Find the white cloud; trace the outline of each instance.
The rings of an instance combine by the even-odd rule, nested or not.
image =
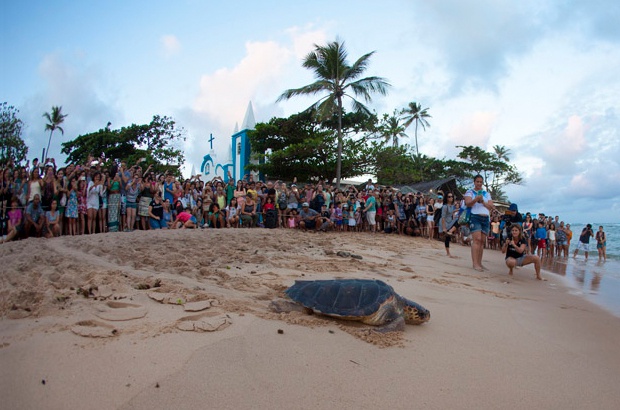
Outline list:
[[[160,38],[160,42],[164,56],[167,58],[169,58],[177,54],[181,51],[181,44],[177,37],[173,35],[164,35]]]

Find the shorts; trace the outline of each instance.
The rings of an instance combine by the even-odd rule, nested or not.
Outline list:
[[[606,247],[606,241],[604,241],[600,243],[597,243],[597,249],[602,249]]]
[[[197,218],[196,220],[195,216],[190,216],[192,217],[188,220],[194,223],[195,224],[197,224]]]
[[[367,220],[369,225],[376,225],[376,212],[374,212],[368,211],[366,214]]]
[[[471,233],[479,232],[483,232],[484,235],[488,235],[490,228],[490,220],[488,215],[472,214],[471,215],[469,227]]]
[[[512,258],[516,260],[516,266],[521,267],[523,266],[524,258],[525,260],[526,255],[523,255],[517,258]]]
[[[129,209],[137,209],[137,203],[135,202],[127,202],[126,204],[126,208]]]
[[[341,226],[343,224],[343,220],[341,219],[337,219],[336,218],[335,223],[337,226]]]
[[[302,221],[305,223],[305,227],[308,229],[314,229],[316,226],[316,222],[315,220],[311,220],[309,221]]]
[[[538,239],[537,246],[540,249],[546,249],[546,239]]]
[[[151,229],[167,229],[167,226],[166,221],[162,219],[158,220],[153,218],[149,218],[149,222]]]
[[[298,204],[296,203],[289,203],[287,206],[288,209],[298,209]]]
[[[583,250],[585,252],[589,252],[589,243],[578,242],[577,250]]]
[[[556,246],[561,247],[561,246],[565,246],[567,245],[567,241],[557,240],[556,242]]]

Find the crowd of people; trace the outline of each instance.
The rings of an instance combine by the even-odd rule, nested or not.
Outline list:
[[[0,187],[0,215],[2,242],[31,236],[48,237],[153,229],[224,228],[278,228],[346,232],[366,231],[425,237],[431,239],[443,237],[448,257],[451,241],[471,245],[473,268],[482,271],[482,248],[502,249],[511,236],[511,225],[520,225],[526,254],[535,254],[539,257],[567,256],[572,234],[568,223],[542,215],[533,220],[529,213],[522,217],[514,205],[503,216],[496,210],[488,193],[482,191],[482,177],[475,176],[473,190],[468,190],[459,202],[456,192],[437,192],[431,196],[419,192],[406,194],[390,186],[377,186],[370,180],[359,188],[351,184],[341,189],[323,182],[298,184],[295,178],[291,184],[280,181],[257,181],[249,174],[236,181],[229,175],[228,182],[218,177],[206,182],[197,175],[185,180],[176,178],[170,173],[155,174],[150,166],[144,166],[141,161],[129,166],[125,161],[105,167],[102,162],[89,158],[85,165],[70,164],[59,168],[53,159],[40,163],[35,159],[31,166],[14,167],[10,164],[2,169]],[[595,238],[604,248],[605,238],[602,228]],[[465,224],[459,219],[465,209],[472,214]]]

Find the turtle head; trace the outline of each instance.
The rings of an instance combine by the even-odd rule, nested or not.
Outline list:
[[[406,323],[416,325],[421,324],[430,320],[430,311],[426,309],[420,305],[412,301],[403,298],[405,302],[403,309],[403,315]]]

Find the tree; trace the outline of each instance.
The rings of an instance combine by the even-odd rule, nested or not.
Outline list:
[[[9,106],[7,102],[3,102],[0,106],[0,166],[11,163],[18,164],[26,159],[28,148],[22,138],[21,138],[23,123],[17,116],[19,112],[15,107]]]
[[[43,116],[48,122],[45,127],[45,130],[50,130],[50,135],[48,141],[47,147],[45,151],[45,157],[50,157],[49,153],[49,149],[53,132],[58,128],[64,136],[64,129],[60,126],[64,121],[68,114],[62,114],[62,106],[52,106],[52,110],[51,113],[44,113]],[[45,161],[46,158],[42,158],[41,161]]]
[[[288,118],[272,118],[269,122],[256,124],[255,129],[248,134],[253,153],[264,156],[265,161],[258,164],[250,164],[247,170],[256,170],[271,177],[291,180],[295,177],[301,181],[308,181],[313,179],[334,180],[337,158],[336,142],[337,136],[331,125],[339,121],[333,118],[325,122],[319,122],[316,115],[309,109],[301,113],[293,115]],[[377,119],[374,115],[369,116],[361,113],[347,113],[342,119],[343,144],[342,151],[342,176],[349,177],[371,172],[374,161],[373,142]]]
[[[505,193],[502,188],[506,185],[511,184],[521,184],[523,181],[522,177],[514,165],[509,164],[509,154],[510,150],[502,146],[497,145],[493,147],[493,152],[488,152],[477,146],[457,146],[462,149],[457,157],[465,160],[460,167],[455,167],[454,171],[460,178],[462,182],[471,180],[475,174],[481,174],[484,178],[484,184],[487,191],[490,192],[495,200],[507,200]]]
[[[392,115],[384,114],[382,121],[380,125],[380,131],[385,139],[387,144],[391,139],[392,141],[393,147],[398,147],[399,143],[399,138],[407,138],[408,136],[405,132],[405,127],[401,124],[401,120],[396,109]]]
[[[405,129],[409,127],[411,123],[415,122],[415,135],[416,153],[419,157],[419,151],[418,140],[417,135],[418,125],[421,125],[424,130],[428,127],[431,127],[427,119],[432,117],[428,113],[428,108],[421,109],[421,104],[414,102],[410,102],[407,108],[403,109],[401,112],[405,121],[404,126]]]
[[[107,162],[124,160],[131,164],[144,157],[147,164],[153,165],[153,169],[157,172],[172,171],[180,175],[179,167],[184,163],[184,155],[182,150],[176,145],[185,140],[185,130],[175,128],[175,123],[171,118],[155,115],[150,124],[138,125],[134,124],[117,130],[112,130],[108,126],[95,132],[79,136],[74,140],[63,143],[62,153],[67,154],[67,163],[86,163],[89,158],[104,158]]]
[[[324,46],[315,45],[315,50],[309,53],[304,59],[302,66],[314,71],[316,82],[296,89],[288,89],[277,99],[279,101],[301,95],[314,95],[322,93],[328,93],[309,108],[318,115],[319,119],[331,118],[335,113],[338,117],[337,137],[336,185],[339,189],[342,172],[342,160],[343,140],[342,133],[343,97],[351,98],[353,112],[362,112],[370,115],[369,109],[353,97],[363,97],[366,103],[372,102],[371,94],[376,92],[385,95],[390,84],[383,78],[374,76],[358,79],[364,72],[374,51],[361,56],[352,66],[347,61],[348,54],[345,48],[344,42],[337,40]],[[348,94],[349,90],[354,95]]]

